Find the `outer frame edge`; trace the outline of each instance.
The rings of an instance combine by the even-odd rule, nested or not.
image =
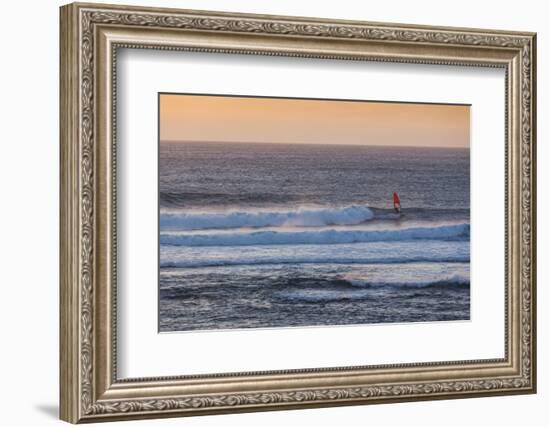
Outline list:
[[[79,421],[79,328],[78,261],[78,172],[78,95],[77,30],[78,24],[75,5],[66,5],[59,8],[60,33],[59,38],[60,57],[59,68],[59,96],[60,108],[59,123],[60,145],[59,155],[60,163],[60,200],[59,204],[60,216],[59,226],[60,262],[59,268],[60,274],[59,292],[60,312],[59,335],[59,361],[60,365],[59,376],[60,381],[59,396],[59,418],[64,421],[75,423]]]
[[[188,412],[176,411],[131,413],[101,414],[79,414],[79,367],[80,349],[76,350],[79,339],[79,281],[71,283],[70,278],[74,268],[78,269],[78,251],[63,249],[64,240],[69,243],[74,242],[78,245],[78,202],[71,201],[70,194],[78,180],[78,165],[69,164],[74,158],[79,159],[79,154],[74,152],[79,147],[78,139],[72,139],[71,135],[77,138],[78,121],[71,123],[78,104],[79,80],[73,81],[70,77],[70,67],[79,67],[77,60],[80,47],[76,43],[79,24],[76,19],[80,7],[84,6],[96,9],[105,6],[98,4],[73,4],[61,8],[61,49],[67,49],[68,53],[62,53],[61,64],[61,92],[60,96],[61,114],[61,166],[67,169],[61,172],[61,222],[60,227],[61,251],[61,291],[60,300],[65,303],[61,306],[60,344],[72,346],[61,350],[61,369],[67,368],[67,372],[61,372],[61,418],[72,423],[121,419],[155,418],[222,413],[251,412],[261,410],[301,409],[315,407],[340,406],[427,400],[465,398],[494,395],[517,394],[527,394],[536,392],[536,346],[535,333],[536,325],[535,296],[536,274],[532,275],[531,285],[533,305],[531,315],[532,327],[531,360],[531,380],[528,386],[515,390],[485,391],[468,394],[431,395],[392,398],[388,401],[370,400],[347,400],[328,402],[320,401],[316,402],[281,404],[269,404],[201,409],[193,409]],[[531,204],[530,216],[532,228],[532,243],[530,247],[532,271],[536,273],[536,171],[535,164],[536,156],[535,145],[536,138],[535,55],[535,35],[531,33],[522,33],[502,32],[530,38],[532,53],[531,88],[531,126],[532,138]],[[106,8],[121,10],[126,9],[134,11],[151,12],[155,10],[141,7],[111,6],[105,5]],[[213,12],[202,12],[220,16],[238,16],[261,19],[263,15],[235,15]],[[326,21],[335,24],[351,24],[355,21]],[[442,28],[413,26],[407,28],[413,28],[442,30]],[[164,11],[175,13],[194,12],[175,9]],[[290,17],[279,16],[268,16],[273,19],[294,19]],[[77,303],[67,307],[67,299]],[[448,32],[461,29],[447,27]],[[363,22],[362,24],[380,25],[384,24]],[[63,39],[74,36],[73,41]],[[295,18],[297,20],[311,21],[307,19]],[[76,102],[71,106],[70,99]],[[400,24],[385,24],[391,26]]]

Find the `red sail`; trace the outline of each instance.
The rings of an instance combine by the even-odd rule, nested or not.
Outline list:
[[[398,194],[395,192],[393,192],[393,200],[394,206],[400,206],[400,200]]]

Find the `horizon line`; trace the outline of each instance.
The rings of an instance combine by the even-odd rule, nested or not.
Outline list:
[[[175,143],[191,144],[194,143],[217,144],[243,144],[266,145],[301,145],[324,146],[337,146],[370,147],[386,147],[409,148],[431,148],[454,149],[470,149],[470,145],[466,146],[430,145],[410,145],[388,144],[365,144],[343,143],[320,143],[298,142],[277,142],[273,141],[267,142],[241,141],[222,141],[200,140],[178,140],[180,139],[169,140],[165,139],[163,140],[159,138],[159,143],[166,143],[170,144]]]

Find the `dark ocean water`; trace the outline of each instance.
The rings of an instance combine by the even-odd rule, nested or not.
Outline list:
[[[470,319],[469,149],[266,144],[160,143],[160,331],[328,325],[455,320]],[[403,208],[400,216],[392,210],[392,191],[399,192]]]

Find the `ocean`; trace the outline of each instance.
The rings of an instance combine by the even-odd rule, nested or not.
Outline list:
[[[470,316],[470,149],[289,144],[161,142],[159,172],[159,235],[160,251],[159,294],[159,332],[234,329],[469,320]],[[402,214],[394,213],[392,198],[394,190],[401,198]]]

